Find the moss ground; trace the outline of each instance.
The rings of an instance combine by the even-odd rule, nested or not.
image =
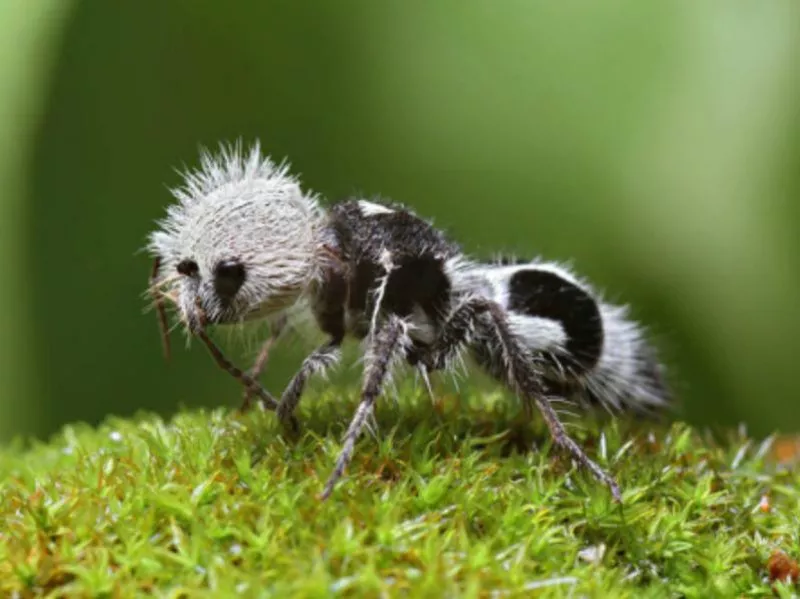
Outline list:
[[[402,390],[399,405],[387,400],[377,409],[378,438],[363,436],[347,476],[326,503],[316,499],[339,451],[341,435],[354,406],[354,388],[327,389],[303,401],[304,434],[293,443],[283,439],[272,414],[255,411],[242,416],[227,409],[181,412],[168,422],[147,413],[131,420],[109,419],[98,427],[71,425],[48,442],[11,445],[0,452],[0,596],[106,597],[345,596],[502,597],[734,597],[793,596],[795,585],[770,579],[791,573],[800,550],[800,475],[777,458],[793,459],[791,446],[773,439],[752,440],[736,430],[716,439],[682,424],[587,421],[570,429],[582,445],[617,477],[623,489],[623,506],[612,504],[608,491],[551,448],[540,424],[524,424],[501,395],[447,396],[434,405],[416,390]]]

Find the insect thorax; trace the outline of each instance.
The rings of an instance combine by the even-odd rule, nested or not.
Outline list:
[[[446,316],[451,304],[451,283],[445,268],[446,262],[459,254],[459,248],[431,225],[401,206],[376,204],[363,201],[347,200],[332,206],[329,216],[329,226],[342,269],[329,268],[324,275],[315,306],[316,317],[323,331],[340,333],[345,330],[359,339],[366,336],[374,320],[392,314],[405,318],[411,326],[410,335],[420,340],[431,339],[439,322]]]

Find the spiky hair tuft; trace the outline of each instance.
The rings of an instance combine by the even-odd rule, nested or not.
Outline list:
[[[304,291],[315,274],[318,237],[325,215],[316,194],[302,191],[298,176],[290,173],[288,161],[276,162],[262,153],[258,142],[245,151],[240,141],[229,145],[221,144],[218,153],[201,150],[199,168],[183,170],[182,185],[171,190],[177,201],[168,208],[166,217],[159,221],[157,230],[150,235],[146,249],[161,261],[159,280],[173,274],[181,260],[190,260],[196,263],[200,281],[212,281],[216,265],[222,261],[234,259],[246,268],[247,278],[228,317],[237,318],[274,304],[291,303]],[[221,310],[209,284],[205,283],[197,290],[208,311]]]

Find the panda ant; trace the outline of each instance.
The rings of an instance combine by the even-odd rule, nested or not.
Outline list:
[[[246,386],[244,408],[249,406],[253,395],[286,426],[298,427],[294,414],[308,380],[334,366],[342,358],[340,349],[347,336],[363,341],[365,352],[360,401],[344,437],[343,447],[320,496],[327,499],[350,462],[356,444],[390,375],[403,361],[415,367],[427,383],[429,372],[453,368],[467,352],[483,370],[520,397],[527,412],[539,410],[556,445],[608,487],[615,501],[622,500],[618,483],[589,457],[567,433],[553,405],[561,401],[583,406],[600,405],[616,411],[651,412],[666,406],[670,399],[662,365],[640,326],[630,318],[627,307],[607,304],[591,286],[564,266],[546,261],[486,263],[470,259],[443,233],[401,204],[347,198],[325,209],[316,194],[303,190],[285,162],[277,163],[262,154],[257,143],[245,152],[240,144],[220,147],[219,153],[202,152],[200,169],[185,172],[183,186],[172,190],[176,200],[146,246],[155,259],[149,287],[158,311],[165,349],[168,353],[166,300],[173,304],[188,333],[201,339],[219,365]],[[249,322],[284,314],[299,302],[308,307],[327,340],[305,359],[278,400],[256,381],[274,337],[268,340],[256,365],[248,374],[232,364],[209,337],[207,328]]]

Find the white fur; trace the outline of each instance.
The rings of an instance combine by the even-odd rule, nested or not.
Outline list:
[[[652,388],[650,384],[638,374],[643,361],[651,350],[647,344],[643,330],[629,318],[627,307],[601,303],[600,308],[605,334],[603,351],[592,376],[586,381],[588,386],[611,407],[618,409],[624,408],[624,403],[634,401],[641,406],[659,407],[665,403],[664,398]]]
[[[518,270],[535,269],[553,273],[586,291],[598,302],[604,334],[603,346],[598,362],[592,370],[582,374],[577,382],[594,393],[604,406],[615,409],[660,407],[666,403],[661,391],[653,387],[652,383],[640,374],[644,366],[660,367],[655,361],[654,351],[646,340],[643,329],[629,317],[629,308],[606,303],[600,294],[563,264],[538,260],[511,265],[474,263],[460,257],[447,262],[446,271],[453,284],[454,292],[462,297],[479,296],[491,299],[507,310],[509,306],[508,282]],[[509,325],[526,348],[534,352],[550,351],[557,360],[566,357],[567,336],[560,323],[549,319],[517,314],[508,310]],[[557,373],[561,377],[566,374],[563,370]]]
[[[524,340],[527,348],[533,351],[548,351],[557,354],[562,352],[567,341],[567,336],[561,324],[553,320],[545,318],[509,313],[508,320],[512,332]]]
[[[294,304],[316,275],[315,254],[324,216],[316,195],[302,191],[299,180],[290,173],[287,162],[276,163],[261,154],[257,143],[245,154],[239,144],[221,148],[217,154],[202,152],[199,170],[184,172],[184,185],[171,191],[178,202],[168,208],[166,219],[159,221],[160,228],[150,235],[147,249],[162,260],[160,277],[174,275],[177,264],[184,259],[194,260],[199,265],[199,281],[180,276],[175,283],[182,313],[192,310],[194,299],[198,297],[210,319],[224,315],[213,291],[212,276],[214,267],[221,260],[236,258],[246,266],[247,277],[231,309],[224,316],[225,322],[256,318]]]
[[[374,334],[377,330],[377,324],[386,288],[388,285],[394,266],[390,252],[384,249],[380,257],[380,264],[384,269],[384,274],[379,280],[376,288],[374,292],[375,299],[370,328],[371,333]]]
[[[492,267],[472,261],[460,255],[450,259],[445,263],[444,270],[451,282],[453,295],[459,304],[464,296],[474,296],[491,297],[495,295],[495,289],[491,274]],[[451,308],[455,308],[454,304]]]
[[[663,406],[666,400],[660,391],[652,387],[652,383],[641,376],[642,367],[646,366],[646,361],[654,358],[654,351],[645,338],[643,329],[630,318],[628,307],[610,304],[604,301],[600,293],[584,280],[575,275],[569,268],[562,264],[535,260],[528,266],[554,273],[587,291],[598,303],[604,335],[602,351],[598,362],[593,369],[582,377],[582,382],[586,388],[591,390],[605,407],[618,410],[628,407],[646,409]],[[653,365],[660,368],[658,364]]]
[[[434,324],[427,314],[422,309],[418,304],[415,304],[412,311],[409,321],[409,334],[413,340],[417,340],[423,343],[429,344],[435,342],[436,330]]]
[[[365,200],[360,200],[358,203],[363,215],[368,217],[371,216],[383,214],[391,214],[395,211],[387,206],[370,202]]]

